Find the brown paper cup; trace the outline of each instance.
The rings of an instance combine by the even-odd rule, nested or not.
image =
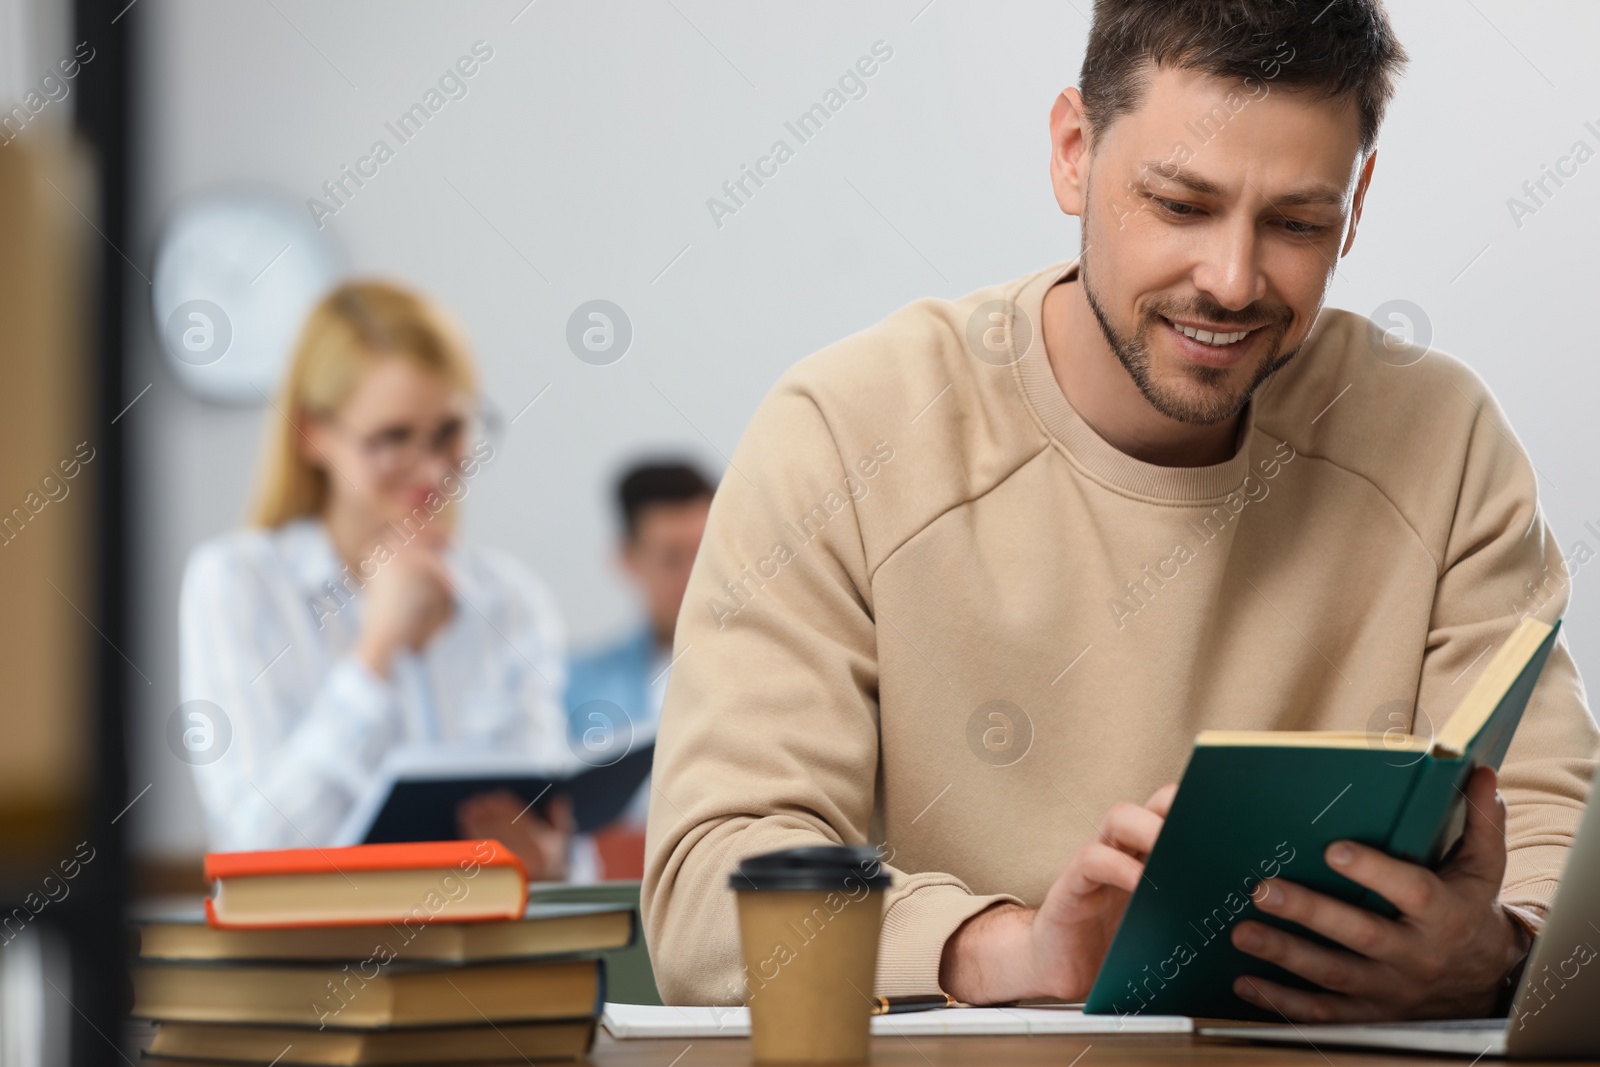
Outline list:
[[[745,967],[744,992],[751,1016],[753,1058],[758,1063],[862,1063],[869,1059],[870,1020],[887,873],[880,870],[873,850],[840,846],[788,850],[746,861],[729,882],[737,889],[740,937]]]

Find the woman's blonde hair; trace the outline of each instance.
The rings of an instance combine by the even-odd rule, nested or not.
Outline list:
[[[268,413],[269,427],[262,472],[252,518],[258,526],[275,527],[301,517],[322,513],[328,494],[328,473],[303,458],[298,421],[332,415],[351,395],[365,370],[377,359],[406,358],[471,398],[476,392],[476,374],[462,334],[443,308],[418,293],[384,280],[354,280],[336,287],[312,310],[301,333],[279,394],[276,413]]]

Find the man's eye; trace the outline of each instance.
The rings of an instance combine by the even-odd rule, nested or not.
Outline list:
[[[1320,236],[1328,227],[1318,224],[1314,224],[1292,219],[1281,220],[1286,231],[1295,236],[1308,237]]]
[[[1182,218],[1191,217],[1197,210],[1191,205],[1158,197],[1152,197],[1153,201],[1164,211],[1173,216]]]

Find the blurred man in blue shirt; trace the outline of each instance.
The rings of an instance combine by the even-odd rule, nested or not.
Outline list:
[[[645,463],[630,468],[616,486],[623,528],[618,560],[640,593],[647,617],[620,641],[572,658],[565,698],[573,743],[581,744],[587,731],[631,730],[635,746],[654,738],[672,660],[675,625],[691,569],[706,523],[714,488],[698,470],[685,463]],[[643,838],[650,793],[648,779],[638,790],[626,812],[614,825],[596,836],[606,878],[629,878],[642,876]]]

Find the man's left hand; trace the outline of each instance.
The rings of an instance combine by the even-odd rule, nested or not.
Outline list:
[[[1493,1013],[1503,979],[1527,953],[1531,939],[1498,900],[1506,863],[1506,809],[1492,769],[1483,766],[1468,779],[1464,840],[1452,860],[1436,872],[1354,842],[1334,842],[1324,854],[1330,868],[1389,900],[1401,913],[1392,920],[1282,879],[1267,881],[1252,896],[1258,908],[1322,935],[1344,948],[1326,947],[1263,922],[1244,921],[1232,931],[1232,943],[1242,951],[1274,963],[1327,991],[1308,992],[1256,977],[1240,977],[1233,991],[1247,1002],[1294,1020],[1332,1023],[1407,1018],[1487,1017]]]

